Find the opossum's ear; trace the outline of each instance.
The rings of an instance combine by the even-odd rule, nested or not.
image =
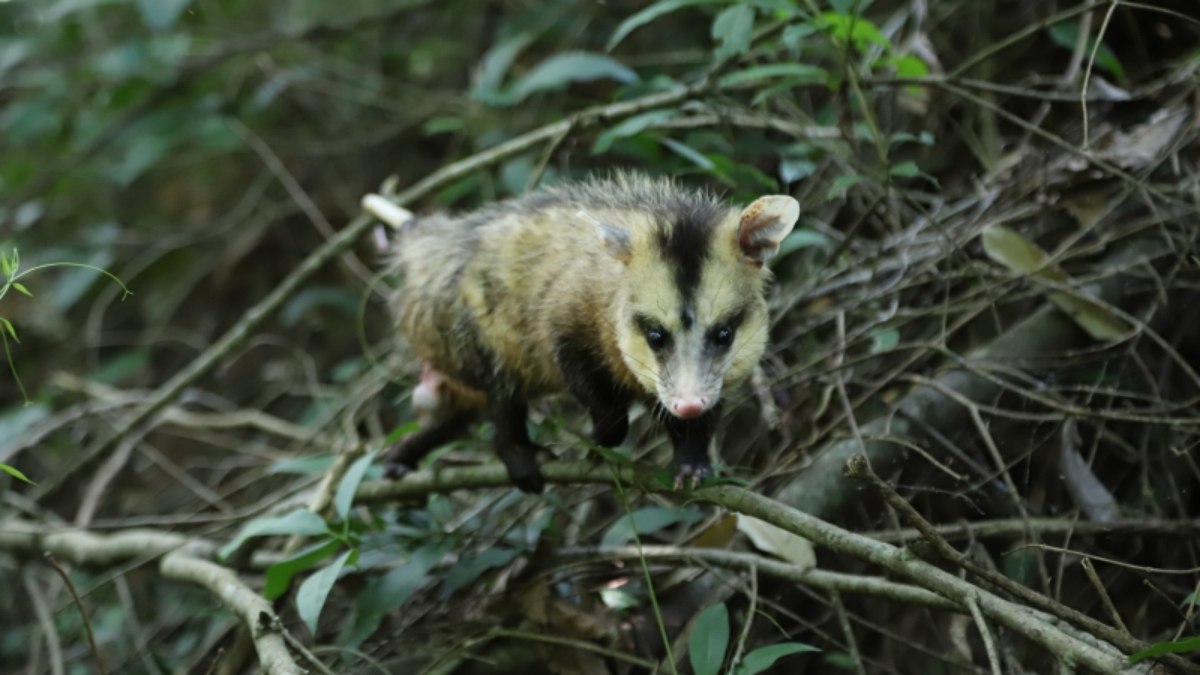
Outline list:
[[[587,220],[593,224],[608,253],[621,262],[628,262],[632,255],[632,244],[629,233],[626,229],[600,221],[582,209],[577,215]]]
[[[745,260],[750,263],[760,267],[770,260],[778,252],[781,242],[792,230],[799,216],[799,204],[793,197],[781,195],[760,197],[744,209],[740,215],[737,236],[737,244]]]

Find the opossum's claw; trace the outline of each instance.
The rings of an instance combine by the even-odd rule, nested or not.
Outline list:
[[[676,473],[674,485],[674,490],[687,489],[695,489],[700,487],[701,483],[704,478],[712,477],[714,474],[711,464],[707,462],[695,462],[693,463],[683,463],[679,465]]]

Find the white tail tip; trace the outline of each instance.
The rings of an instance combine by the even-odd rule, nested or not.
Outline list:
[[[366,194],[361,201],[361,206],[365,211],[394,229],[398,229],[415,216],[409,211],[401,207],[384,197],[376,194]]]

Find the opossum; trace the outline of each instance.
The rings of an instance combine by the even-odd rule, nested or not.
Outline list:
[[[458,216],[434,215],[406,222],[395,242],[392,265],[401,282],[390,301],[397,329],[423,364],[423,375],[412,396],[422,428],[399,442],[389,455],[391,473],[415,466],[429,451],[465,433],[480,415],[495,425],[494,448],[514,484],[525,492],[542,492],[544,483],[526,425],[528,402],[564,390],[578,399],[591,415],[593,442],[609,447],[621,444],[628,432],[628,408],[637,400],[645,401],[661,420],[674,447],[676,486],[694,486],[712,473],[708,452],[720,414],[722,392],[752,374],[769,337],[765,288],[771,276],[767,265],[799,217],[799,203],[788,195],[763,196],[744,208],[726,206],[709,191],[685,189],[670,180],[620,172],[612,177],[549,188]]]

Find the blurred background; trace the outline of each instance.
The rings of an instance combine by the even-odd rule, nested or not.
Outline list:
[[[1154,643],[1195,634],[1197,435],[1197,87],[1200,82],[1200,13],[1193,0],[1106,4],[1007,0],[522,1],[518,0],[0,0],[0,245],[8,282],[0,299],[6,370],[0,373],[0,461],[37,485],[5,477],[0,513],[49,525],[77,524],[108,533],[141,526],[227,541],[247,522],[311,488],[339,450],[410,431],[407,395],[416,372],[391,332],[382,299],[394,289],[371,231],[309,273],[304,262],[360,216],[364,193],[398,193],[433,176],[407,206],[417,212],[467,209],[553,183],[625,167],[712,188],[735,203],[782,190],[799,198],[804,214],[775,265],[773,343],[753,384],[734,394],[719,453],[727,470],[759,491],[860,531],[896,530],[902,523],[880,500],[840,478],[848,441],[864,426],[874,463],[933,523],[1007,522],[980,536],[967,524],[955,535],[969,553],[1020,582],[1102,619],[1106,609],[1078,557],[1038,547],[1068,545],[1139,567],[1099,566],[1103,585],[1137,637]],[[631,512],[646,543],[744,547],[734,523],[714,510],[644,495],[624,505],[604,486],[571,486],[536,501],[499,489],[361,509],[346,540],[361,556],[308,630],[287,597],[279,610],[335,672],[526,672],[648,672],[623,660],[517,640],[473,641],[496,625],[560,632],[659,663],[662,645],[641,573],[607,562],[561,562],[557,548],[632,542]],[[865,597],[840,597],[756,578],[751,606],[747,574],[699,575],[664,563],[654,568],[666,629],[678,636],[704,607],[723,601],[736,621],[756,615],[751,644],[802,643],[821,650],[789,657],[787,672],[983,673],[989,663],[967,617]],[[71,567],[110,672],[243,672],[254,660],[216,663],[237,644],[236,621],[200,588],[162,579],[145,559],[120,568]],[[0,672],[97,672],[71,595],[37,556],[0,552]],[[265,319],[187,381],[170,406],[105,450],[102,441],[291,276],[297,281]],[[577,442],[587,419],[573,402],[551,400],[535,411],[536,433],[565,459],[590,457]],[[537,143],[450,175],[437,171],[564,118],[578,123]],[[1054,656],[1005,635],[1005,672],[1050,672]],[[487,427],[436,456],[451,465],[491,461]],[[630,445],[641,462],[666,465],[664,438],[641,418]],[[860,561],[828,554],[820,566],[853,573],[879,573]],[[619,104],[657,95],[676,98],[628,115]],[[296,571],[328,564],[333,548]]]

